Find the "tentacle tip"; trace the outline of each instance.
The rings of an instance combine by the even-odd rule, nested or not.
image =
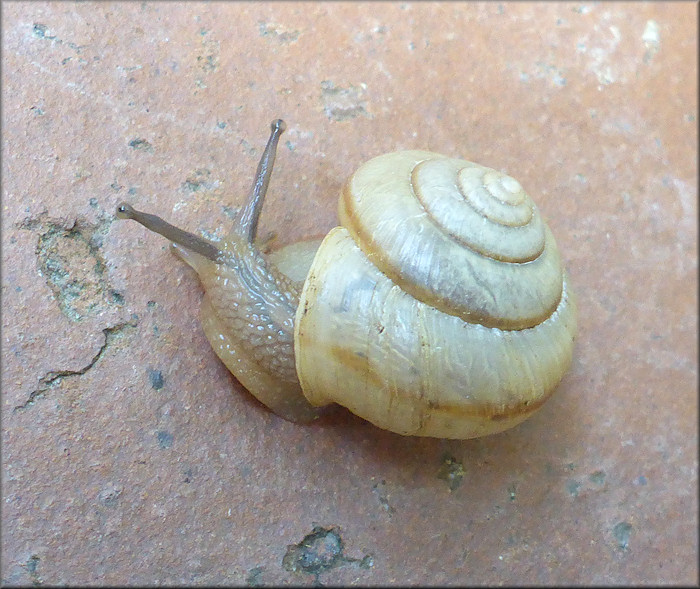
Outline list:
[[[286,129],[286,123],[281,119],[275,119],[271,124],[271,130],[274,132],[283,133]]]
[[[121,219],[133,219],[135,210],[133,208],[130,204],[123,202],[118,204],[116,208],[116,216]]]

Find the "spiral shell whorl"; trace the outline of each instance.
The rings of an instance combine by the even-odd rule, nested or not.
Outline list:
[[[515,180],[494,170],[475,165],[464,165],[469,162],[445,158],[428,160],[420,163],[413,170],[411,179],[414,193],[434,222],[453,238],[462,244],[483,255],[500,261],[524,263],[535,259],[542,253],[545,244],[543,224],[535,205]]]
[[[365,255],[396,284],[419,300],[468,322],[507,329],[525,329],[541,323],[554,312],[562,295],[562,268],[556,244],[533,202],[514,179],[494,170],[469,162],[423,151],[404,151],[379,156],[363,165],[346,183],[339,203],[339,217]]]

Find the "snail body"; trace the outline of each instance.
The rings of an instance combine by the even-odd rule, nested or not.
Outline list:
[[[257,223],[283,123],[275,120],[248,202],[238,213],[230,235],[215,244],[173,227],[164,221],[121,204],[116,214],[139,222],[171,239],[178,254],[198,272],[205,291],[201,312],[203,330],[218,356],[250,392],[277,414],[292,421],[309,422],[319,416],[319,408],[335,402],[380,427],[400,434],[449,438],[472,438],[502,431],[524,421],[551,395],[571,363],[576,324],[574,299],[553,237],[530,198],[515,180],[488,167],[426,151],[404,151],[382,155],[363,164],[344,184],[339,203],[339,224],[320,242],[301,242],[265,257],[254,244]]]

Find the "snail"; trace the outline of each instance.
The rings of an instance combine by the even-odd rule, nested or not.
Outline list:
[[[320,241],[301,241],[265,256],[255,242],[258,222],[284,124],[279,118],[271,123],[271,132],[246,202],[236,214],[230,233],[218,242],[206,240],[121,202],[116,217],[134,220],[169,239],[176,253],[197,272],[205,290],[200,314],[203,330],[217,355],[247,390],[280,417],[305,424],[319,417],[322,407],[336,402],[379,427],[404,435],[465,439],[496,433],[517,425],[540,408],[554,390],[571,364],[577,314],[573,294],[553,236],[534,203],[515,179],[487,167],[427,151],[402,151],[380,155],[362,165],[344,184],[339,201],[339,224]]]

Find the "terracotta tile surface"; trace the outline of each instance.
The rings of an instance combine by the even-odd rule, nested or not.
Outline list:
[[[4,3],[2,24],[2,582],[7,585],[48,584],[558,584],[697,583],[697,6],[693,3],[319,3]],[[288,121],[260,230],[280,244],[327,232],[335,223],[339,185],[360,163],[381,152],[424,147],[509,171],[533,195],[554,231],[579,298],[579,332],[573,365],[554,397],[531,419],[505,434],[469,441],[406,438],[384,432],[342,410],[308,428],[282,421],[251,398],[216,359],[198,324],[201,289],[194,273],[169,252],[167,241],[130,222],[115,222],[114,207],[123,198],[195,232],[220,236],[247,189],[273,117]]]

